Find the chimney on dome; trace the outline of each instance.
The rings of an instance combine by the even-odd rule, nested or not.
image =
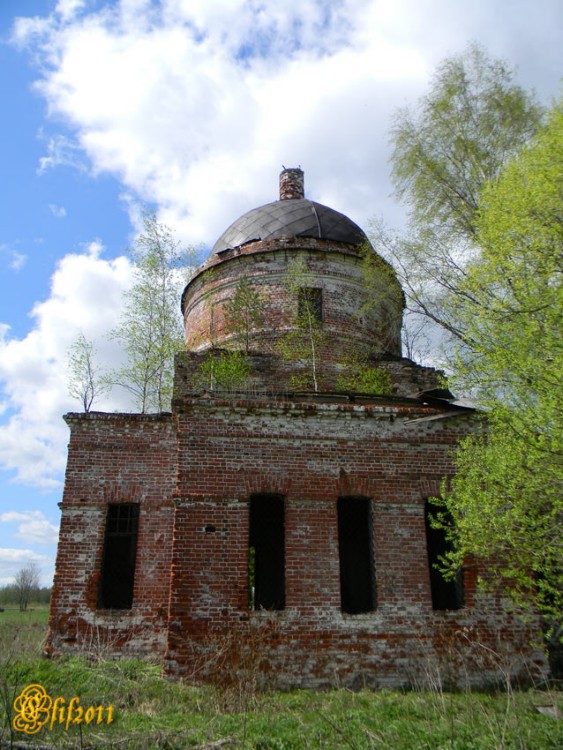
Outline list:
[[[299,168],[284,168],[280,175],[280,200],[297,199],[304,199],[304,172]]]

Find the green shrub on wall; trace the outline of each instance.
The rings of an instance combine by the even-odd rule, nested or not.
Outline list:
[[[210,390],[242,390],[247,386],[252,368],[243,353],[239,351],[223,351],[218,354],[210,351],[199,366],[199,376],[197,382],[198,387]]]
[[[389,373],[383,369],[365,366],[359,366],[354,372],[339,376],[336,381],[337,390],[349,391],[374,395],[389,395],[391,392],[391,379]]]

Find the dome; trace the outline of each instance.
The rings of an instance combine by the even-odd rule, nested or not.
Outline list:
[[[336,241],[358,246],[368,241],[365,233],[349,218],[335,210],[321,204],[304,198],[303,189],[303,172],[299,169],[287,169],[280,175],[280,199],[249,211],[232,223],[216,242],[212,250],[212,255],[230,248],[239,247],[253,241],[267,240],[283,237],[305,237]]]

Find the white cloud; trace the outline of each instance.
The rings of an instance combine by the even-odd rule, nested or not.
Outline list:
[[[37,16],[31,17],[17,17],[14,23],[10,39],[13,45],[21,49],[26,48],[31,49],[33,45],[33,40],[43,38],[50,30],[54,30],[55,26],[51,17],[46,18]]]
[[[19,539],[27,543],[32,544],[49,545],[56,544],[58,537],[58,527],[49,522],[41,511],[10,511],[0,514],[0,523],[18,523],[18,530],[15,536]]]
[[[27,261],[28,257],[27,255],[15,250],[6,244],[0,243],[0,255],[5,256],[7,264],[10,269],[17,272],[21,270]]]
[[[49,209],[52,214],[55,218],[62,218],[66,217],[66,210],[64,206],[59,206],[55,204],[49,204]]]
[[[162,17],[152,25],[132,21],[128,14],[140,4],[117,4],[121,13],[93,14],[76,25],[49,34],[49,54],[56,63],[54,72],[38,86],[54,112],[63,115],[75,126],[77,141],[88,155],[95,171],[114,172],[130,190],[160,205],[165,221],[182,228],[190,240],[211,242],[224,229],[225,215],[230,219],[263,199],[276,199],[276,175],[283,161],[289,164],[300,161],[319,184],[331,181],[333,173],[357,178],[347,186],[344,210],[356,210],[365,172],[373,172],[378,163],[382,140],[372,136],[385,127],[390,102],[377,102],[377,83],[385,77],[394,82],[425,69],[418,56],[400,46],[392,50],[385,44],[354,48],[343,32],[358,23],[356,3],[344,3],[338,15],[323,2],[266,4],[258,11],[248,2],[217,2],[178,4],[165,3]],[[39,168],[67,162],[76,149],[65,139],[51,145]],[[348,143],[360,141],[372,146],[352,156]],[[384,84],[379,94],[388,97],[394,90]],[[213,198],[221,195],[222,213]],[[343,22],[348,7],[351,21]],[[360,162],[363,170],[352,169]]]
[[[64,20],[69,20],[75,16],[80,10],[84,8],[85,0],[58,0],[55,10]]]
[[[294,0],[256,4],[241,0],[166,0],[159,9],[147,2],[128,0],[75,19],[68,15],[63,23],[44,22],[43,49],[53,68],[38,86],[54,114],[63,115],[76,131],[77,143],[87,154],[95,170],[116,174],[131,191],[158,204],[167,223],[180,228],[190,240],[212,242],[230,219],[259,202],[276,199],[275,174],[282,164],[302,163],[319,197],[335,198],[335,205],[364,223],[370,215],[389,205],[386,132],[392,110],[408,96],[421,90],[432,68],[444,51],[435,19],[442,17],[449,23],[448,43],[455,47],[463,46],[471,29],[471,11],[437,0],[423,7],[412,0],[344,0],[340,3]],[[50,143],[50,153],[41,161],[40,170],[75,157],[77,144]],[[18,38],[36,39],[38,29],[21,23]]]
[[[81,408],[67,394],[67,355],[70,345],[80,332],[98,343],[99,362],[103,366],[115,365],[120,355],[115,343],[107,340],[106,334],[115,326],[120,314],[124,290],[131,284],[131,265],[123,256],[109,261],[101,258],[102,246],[98,240],[89,244],[82,253],[68,254],[60,260],[52,277],[50,295],[45,301],[36,304],[32,312],[33,328],[23,339],[11,338],[7,326],[0,326],[0,380],[3,392],[3,402],[9,404],[0,427],[0,464],[3,468],[16,471],[16,480],[48,489],[55,489],[60,486],[65,459],[68,430],[61,417],[65,412]],[[127,402],[119,401],[120,393],[106,399],[103,406],[109,410],[124,408]]]
[[[5,561],[23,564],[37,560],[41,556],[31,550],[23,549],[0,548],[0,559]]]
[[[242,212],[277,197],[276,175],[282,164],[303,164],[310,196],[332,204],[362,224],[378,213],[393,221],[401,213],[390,200],[388,130],[393,110],[421,95],[435,66],[445,55],[461,50],[472,37],[482,41],[494,55],[513,51],[512,23],[522,38],[521,17],[530,15],[520,3],[500,24],[501,4],[493,0],[485,5],[436,0],[421,3],[416,0],[296,0],[253,2],[246,0],[121,0],[90,12],[75,0],[60,1],[57,14],[40,23],[20,18],[14,28],[14,39],[42,50],[46,73],[37,86],[53,114],[63,118],[74,133],[74,140],[62,135],[50,141],[39,171],[60,164],[75,164],[83,170],[85,153],[94,171],[115,174],[128,191],[159,206],[160,216],[192,243],[210,243]],[[558,52],[544,48],[541,30],[557,12],[557,0],[547,0],[536,7],[526,44],[543,52],[525,62],[548,74],[555,88],[559,83],[552,70]]]

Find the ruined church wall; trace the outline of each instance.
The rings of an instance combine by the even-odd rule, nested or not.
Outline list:
[[[459,611],[437,612],[432,610],[424,517],[424,498],[437,493],[442,476],[452,473],[451,450],[457,439],[472,429],[471,417],[416,421],[436,414],[431,408],[327,404],[292,404],[186,399],[178,414],[179,473],[168,650],[166,660],[166,673],[194,679],[228,680],[249,669],[255,670],[262,682],[280,687],[327,687],[332,685],[394,687],[423,683],[430,666],[455,653],[460,659],[457,676],[479,684],[499,677],[498,665],[484,657],[509,645],[515,673],[535,658],[529,647],[530,631],[506,614],[497,598],[477,602],[475,594],[476,570],[469,565],[465,572],[465,607]],[[248,558],[250,497],[262,493],[280,495],[285,499],[285,608],[278,611],[255,611],[249,607]],[[372,612],[354,615],[341,612],[337,519],[337,500],[342,497],[359,496],[370,498],[376,586],[376,605]]]
[[[310,364],[299,359],[287,360],[275,353],[252,352],[244,355],[249,374],[247,381],[234,386],[232,390],[254,394],[268,394],[272,397],[301,389],[295,386],[292,381],[293,376],[310,375]],[[374,368],[381,368],[389,374],[392,397],[411,398],[420,392],[443,387],[443,373],[435,368],[418,365],[406,358],[387,358],[373,361],[368,364]],[[209,352],[182,352],[175,355],[174,404],[179,404],[185,398],[210,390],[209,377],[202,374],[208,357],[221,358],[226,351],[222,349],[216,349]],[[340,393],[343,401],[359,397],[347,391],[338,390],[338,377],[345,369],[330,365],[327,369],[321,359],[318,370],[318,378],[324,391],[333,391],[332,397]]]
[[[67,414],[66,419],[71,431],[64,494],[61,506],[62,516],[53,592],[47,650],[55,654],[74,650],[87,654],[145,654],[157,658],[163,656],[168,605],[173,515],[172,496],[175,488],[176,434],[172,415],[90,414]],[[109,504],[132,503],[140,505],[133,601],[131,609],[100,609],[98,603],[107,509]]]

